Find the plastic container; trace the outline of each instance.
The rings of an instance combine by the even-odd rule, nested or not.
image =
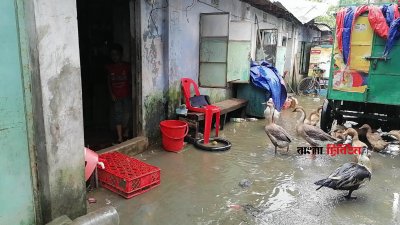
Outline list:
[[[184,138],[188,133],[189,130],[188,125],[186,122],[178,120],[165,120],[160,122],[160,128],[162,135],[162,144],[164,149],[168,151],[177,152],[178,152],[183,149],[184,143]]]
[[[99,155],[99,158],[103,160],[105,168],[98,167],[98,178],[102,186],[126,198],[130,198],[148,191],[160,184],[160,168],[150,165],[118,152],[112,152]]]

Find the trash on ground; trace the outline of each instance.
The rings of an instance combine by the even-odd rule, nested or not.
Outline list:
[[[233,122],[240,122],[238,123],[244,122],[247,120],[243,118],[231,118],[230,121]]]
[[[95,203],[98,201],[96,199],[91,197],[92,198],[88,198],[88,201],[90,204]]]
[[[247,118],[246,121],[251,121],[249,122],[258,121],[258,119],[256,118]]]
[[[178,108],[176,108],[176,114],[181,115],[187,116],[188,109],[187,109],[185,104],[181,104],[183,105],[178,106]]]
[[[244,179],[239,182],[239,186],[243,188],[247,188],[251,186],[252,182],[251,181],[247,179]]]
[[[313,98],[313,101],[317,102],[320,101],[320,98]]]
[[[231,204],[233,205],[228,205],[228,207],[233,209],[237,210],[241,209],[241,206],[237,204]]]
[[[342,125],[346,127],[346,128],[350,128],[358,124],[357,122],[351,121],[347,121]]]

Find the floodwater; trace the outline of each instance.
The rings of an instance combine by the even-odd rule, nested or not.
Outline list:
[[[127,200],[107,190],[100,188],[88,194],[89,197],[96,197],[97,203],[88,205],[90,211],[108,204],[116,207],[121,219],[121,225],[140,224],[158,225],[175,224],[179,225],[200,224],[338,224],[400,224],[399,194],[400,190],[400,167],[399,158],[373,153],[371,158],[373,170],[371,181],[364,187],[352,193],[356,200],[347,200],[343,197],[347,192],[323,188],[316,192],[314,182],[327,176],[342,164],[351,160],[353,156],[345,155],[334,156],[319,155],[314,159],[305,155],[297,155],[296,146],[308,146],[305,141],[295,136],[295,123],[299,115],[287,110],[281,113],[279,124],[289,132],[294,139],[288,152],[281,150],[275,155],[273,146],[263,130],[265,120],[259,120],[254,122],[228,123],[220,135],[232,141],[232,147],[229,151],[217,153],[201,151],[189,145],[181,153],[170,153],[157,148],[135,157],[161,168],[161,185],[146,193]],[[322,99],[303,98],[298,101],[309,112],[322,103]],[[242,188],[239,184],[244,178],[253,183],[247,188]]]

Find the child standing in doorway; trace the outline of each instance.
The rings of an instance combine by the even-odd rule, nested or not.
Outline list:
[[[111,63],[106,66],[107,75],[108,79],[108,85],[111,98],[113,102],[113,115],[117,137],[117,143],[120,143],[127,139],[129,134],[128,124],[130,117],[130,111],[132,103],[131,100],[131,93],[132,77],[130,68],[130,64],[122,61],[123,49],[121,45],[117,44],[113,44],[110,49],[110,53]]]

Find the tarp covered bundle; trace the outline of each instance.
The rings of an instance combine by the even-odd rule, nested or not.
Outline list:
[[[283,79],[280,75],[276,68],[269,63],[265,61],[261,61],[259,64],[255,62],[251,62],[250,75],[251,83],[257,87],[265,90],[270,93],[272,98],[275,105],[276,110],[281,111],[282,108],[287,98],[287,91]]]
[[[387,5],[384,5],[380,7],[373,5],[364,5],[356,7],[343,8],[337,13],[336,20],[336,38],[339,51],[342,53],[344,62],[347,66],[350,60],[349,58],[351,49],[350,42],[351,44],[351,33],[354,26],[355,20],[362,14],[368,11],[368,19],[371,26],[375,33],[383,39],[387,39],[384,56],[387,56],[394,44],[394,42],[400,38],[399,30],[400,23],[397,19],[400,15],[397,4],[391,4]]]
[[[384,53],[384,57],[386,57],[390,52],[393,47],[394,43],[399,39],[400,39],[400,30],[399,32],[400,24],[400,18],[398,18],[392,22],[389,31],[389,33],[385,48]]]

